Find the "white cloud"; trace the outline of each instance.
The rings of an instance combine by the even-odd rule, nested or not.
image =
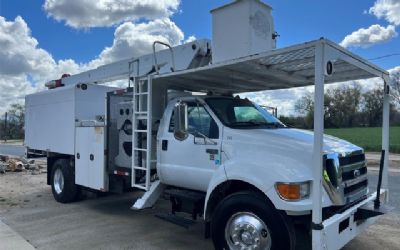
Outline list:
[[[300,115],[295,112],[295,104],[297,100],[308,93],[313,93],[314,89],[313,86],[306,86],[308,87],[292,88],[293,89],[275,90],[258,92],[242,94],[241,96],[246,97],[255,102],[259,104],[273,107],[277,107],[278,111],[278,115],[293,116]],[[383,88],[383,82],[381,78],[372,78],[368,79],[354,81],[326,85],[325,89],[335,88],[339,86],[351,84],[356,83],[360,84],[364,92],[378,88]],[[398,66],[388,70],[388,71],[393,80],[395,74],[400,74],[400,66]]]
[[[44,83],[50,80],[59,78],[64,73],[75,74],[111,62],[131,57],[143,55],[152,52],[152,41],[159,40],[174,45],[182,44],[184,37],[184,33],[168,18],[154,20],[138,24],[127,22],[120,25],[115,31],[113,44],[103,50],[97,58],[85,64],[77,64],[73,59],[68,59],[56,61],[50,53],[39,47],[39,42],[31,35],[31,31],[21,16],[12,21],[7,21],[4,17],[0,17],[0,114],[4,113],[10,105],[15,102],[22,102],[25,95],[44,89]]]
[[[44,89],[44,87],[40,86],[33,87],[25,75],[17,76],[6,76],[2,75],[0,78],[0,116],[2,116],[9,106],[14,103],[19,103],[23,102],[25,95],[33,93],[40,89]]]
[[[372,45],[386,42],[397,36],[398,34],[395,29],[395,26],[389,24],[386,28],[377,24],[373,24],[368,28],[362,28],[346,36],[340,44],[341,46],[346,47],[362,47],[364,48],[372,46]]]
[[[184,42],[185,43],[189,43],[195,41],[197,38],[193,35],[189,36]]]
[[[0,17],[0,42],[1,46],[0,55],[0,66],[1,64],[0,73],[2,75],[17,76],[27,72],[40,74],[45,71],[46,71],[48,66],[55,63],[54,62],[51,55],[44,50],[37,48],[38,43],[36,39],[31,36],[29,28],[21,16],[17,16],[14,21],[7,22],[4,17]]]
[[[22,17],[18,16],[12,21],[8,21],[3,17],[0,16],[0,99],[0,115],[8,108],[11,103],[17,102],[21,102],[26,94],[33,93],[39,89],[43,89],[43,83],[48,80],[59,77],[63,72],[70,72],[75,73],[79,70],[79,66],[72,60],[63,60],[56,62],[50,53],[38,47],[38,42],[35,38],[31,36],[31,32],[28,26]]]
[[[21,16],[16,17],[14,21],[8,21],[3,17],[0,16],[0,66],[0,77],[11,77],[25,75],[30,75],[33,81],[37,81],[47,79],[50,77],[55,77],[65,70],[74,73],[78,72],[79,66],[73,60],[69,59],[56,62],[50,53],[38,47],[38,42],[35,38],[31,36],[31,31]]]
[[[310,92],[314,89],[310,86],[308,87],[292,88],[290,89],[274,90],[243,94],[240,96],[246,97],[258,104],[272,107],[276,107],[278,111],[278,116],[283,115],[287,116],[290,115],[296,115],[295,107],[294,106],[297,100],[301,97]]]
[[[394,95],[397,96],[399,103],[398,107],[400,108],[400,66],[398,66],[394,68],[389,70],[390,76],[391,76],[391,80],[392,88],[394,88]]]
[[[369,13],[374,15],[379,18],[383,18],[387,20],[388,22],[393,24],[397,26],[398,25],[400,25],[400,0],[377,0],[374,4],[374,6],[369,9]]]
[[[179,8],[180,0],[96,0],[46,0],[43,6],[44,10],[48,13],[48,16],[52,17],[58,21],[64,21],[69,26],[76,28],[106,27],[115,25],[127,21],[136,21],[143,18],[149,20],[167,18]]]
[[[391,76],[395,75],[399,75],[400,73],[400,66],[396,66],[398,67],[395,67],[387,71],[389,72]]]
[[[158,19],[144,23],[136,24],[129,22],[121,24],[116,30],[114,34],[114,40],[111,47],[106,47],[100,54],[98,58],[92,61],[89,65],[96,66],[122,59],[144,55],[152,52],[152,48],[153,42],[157,40],[168,43],[172,46],[182,43],[184,38],[184,34],[176,24],[166,17],[165,19]]]

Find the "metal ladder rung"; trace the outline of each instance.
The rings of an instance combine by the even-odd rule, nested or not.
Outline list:
[[[134,130],[134,132],[141,133],[147,133],[147,130]]]
[[[134,148],[134,150],[139,151],[147,152],[147,149],[145,148]]]
[[[140,115],[142,116],[137,116],[136,119],[141,120],[147,120],[148,118],[148,116],[144,115]]]
[[[137,188],[146,190],[147,189],[145,185],[136,184],[132,184],[134,185],[132,186]]]
[[[142,114],[148,114],[148,112],[146,111],[136,111],[133,113],[139,115]]]
[[[137,96],[144,95],[148,95],[148,92],[142,92],[140,93],[136,93],[133,95]]]
[[[147,171],[147,168],[146,167],[134,166],[133,169],[136,170],[142,170]]]

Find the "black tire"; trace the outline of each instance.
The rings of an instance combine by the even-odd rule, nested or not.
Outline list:
[[[69,161],[66,159],[57,159],[53,164],[51,174],[51,182],[52,192],[55,200],[61,203],[67,203],[72,202],[76,200],[78,195],[78,187],[75,183],[75,175],[73,167],[69,165]],[[55,183],[55,178],[56,173],[58,174],[62,174],[63,180],[64,180],[62,189],[61,187]]]
[[[295,245],[295,232],[292,224],[287,216],[274,208],[271,202],[264,196],[255,192],[249,191],[245,191],[232,194],[223,199],[217,207],[212,217],[211,226],[211,234],[215,249],[220,250],[224,249],[229,250],[229,248],[225,234],[225,227],[232,216],[238,213],[252,213],[262,220],[267,227],[270,234],[271,242],[271,250],[277,250],[294,249]]]

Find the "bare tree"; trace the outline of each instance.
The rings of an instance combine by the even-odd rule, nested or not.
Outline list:
[[[391,71],[390,77],[391,79],[391,95],[394,103],[399,109],[400,107],[400,66]]]
[[[7,112],[8,113],[7,126],[7,131],[5,131],[4,124],[4,119],[0,124],[0,130],[2,131],[3,137],[6,132],[8,137],[11,139],[21,139],[25,136],[24,135],[25,110],[23,104],[12,104],[10,108]]]
[[[297,100],[295,104],[295,108],[296,112],[302,116],[304,116],[304,123],[306,128],[312,128],[313,126],[314,112],[314,102],[313,98],[312,93],[307,93],[299,99]]]
[[[383,90],[379,88],[375,89],[367,92],[363,94],[363,99],[362,112],[366,123],[370,126],[379,126],[382,120],[383,98]]]
[[[339,87],[332,89],[327,90],[327,97],[329,101],[326,105],[326,109],[329,115],[328,121],[332,127],[351,127],[355,125],[355,120],[360,107],[361,97],[361,85],[354,83],[350,85],[343,85]]]
[[[360,85],[353,83],[355,84],[342,86],[327,90],[324,96],[324,118],[326,127],[350,127],[355,125],[355,119],[360,108],[361,96],[361,89]],[[305,123],[308,127],[312,127],[314,108],[314,102],[312,94],[308,93],[299,99],[295,104],[295,109],[297,112],[305,117]]]

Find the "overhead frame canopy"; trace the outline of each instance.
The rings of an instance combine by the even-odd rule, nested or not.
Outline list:
[[[316,47],[320,45],[324,46],[323,60],[326,65],[329,61],[333,66],[333,73],[325,75],[325,83],[332,83],[371,78],[388,76],[388,72],[355,55],[334,43],[326,39],[321,39],[310,42],[285,48],[269,51],[259,54],[193,69],[159,75],[155,75],[153,79],[154,84],[166,84],[170,87],[192,91],[212,91],[220,93],[237,93],[267,90],[281,89],[314,85],[315,75],[315,69]]]
[[[389,124],[389,90],[388,86],[389,76],[388,72],[374,65],[326,39],[321,39],[316,41],[281,49],[274,50],[259,54],[189,70],[160,75],[150,76],[154,84],[161,84],[178,89],[196,91],[213,91],[221,93],[236,93],[299,87],[314,85],[314,116],[313,171],[312,189],[311,193],[312,199],[312,250],[318,250],[326,248],[333,249],[339,248],[349,241],[349,234],[326,244],[325,234],[327,228],[332,227],[333,223],[329,224],[327,220],[323,221],[322,212],[322,187],[324,144],[323,134],[324,130],[324,83],[331,83],[380,77],[384,80],[384,90],[382,124],[382,150],[386,153],[384,159],[384,167],[380,169],[382,178],[382,188],[387,192],[388,180]]]

